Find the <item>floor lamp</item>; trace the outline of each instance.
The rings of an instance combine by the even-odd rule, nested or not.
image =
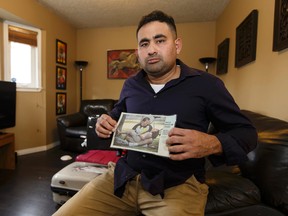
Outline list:
[[[88,62],[86,61],[75,61],[75,64],[78,69],[79,67],[80,75],[80,104],[82,100],[82,74],[83,70],[88,64]]]
[[[199,61],[206,66],[205,67],[206,72],[208,72],[209,66],[209,64],[211,64],[215,62],[216,60],[216,58],[212,57],[202,57],[204,58],[200,58]]]

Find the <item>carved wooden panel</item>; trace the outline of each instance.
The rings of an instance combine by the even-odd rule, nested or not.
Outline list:
[[[235,63],[235,67],[239,68],[240,67],[249,63],[255,60],[256,58],[257,33],[258,21],[258,12],[257,10],[253,10],[236,29],[236,48]]]
[[[275,0],[275,4],[274,21],[274,28],[273,47],[273,51],[280,51],[284,49],[288,48],[288,0]]]
[[[217,60],[217,67],[216,74],[224,74],[228,72],[228,68],[229,50],[229,46],[230,40],[231,39],[227,38],[225,40],[218,45]]]

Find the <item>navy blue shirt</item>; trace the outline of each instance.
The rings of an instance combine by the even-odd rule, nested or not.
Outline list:
[[[119,100],[110,114],[113,119],[118,120],[122,112],[137,113],[142,114],[177,115],[176,127],[197,130],[203,132],[207,132],[210,121],[218,132],[215,134],[221,143],[223,150],[223,154],[208,156],[214,165],[219,165],[225,163],[228,165],[235,165],[247,160],[247,153],[256,148],[257,138],[257,134],[255,129],[247,118],[242,113],[220,79],[206,72],[200,71],[189,67],[179,60],[176,60],[181,69],[180,77],[170,81],[156,94],[146,79],[146,73],[142,70],[136,75],[126,80],[123,86]],[[188,159],[181,161],[174,161],[168,158],[132,151],[127,151],[127,154],[117,162],[115,170],[114,189],[115,195],[122,197],[127,182],[138,174],[141,174],[141,182],[144,188],[154,195],[159,194],[163,195],[165,189],[183,183],[194,174],[199,182],[205,182],[205,159]]]

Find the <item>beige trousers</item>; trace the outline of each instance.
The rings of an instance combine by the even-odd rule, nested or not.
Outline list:
[[[127,183],[123,197],[119,198],[113,195],[114,179],[114,163],[109,163],[109,168],[107,172],[96,178],[87,184],[75,195],[64,204],[53,216],[112,216],[112,215],[119,216],[134,216],[141,213],[147,216],[158,216],[162,215],[169,216],[203,216],[207,199],[208,191],[208,186],[197,181],[194,176],[190,178],[183,184],[166,189],[164,198],[162,199],[160,195],[153,196],[142,188],[140,181],[140,176]]]

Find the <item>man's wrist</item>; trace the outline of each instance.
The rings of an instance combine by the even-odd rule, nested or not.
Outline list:
[[[219,155],[223,153],[223,151],[221,143],[218,138],[214,135],[208,135],[210,136],[209,139],[209,147],[210,147],[209,149],[211,150],[211,154],[214,154]]]

